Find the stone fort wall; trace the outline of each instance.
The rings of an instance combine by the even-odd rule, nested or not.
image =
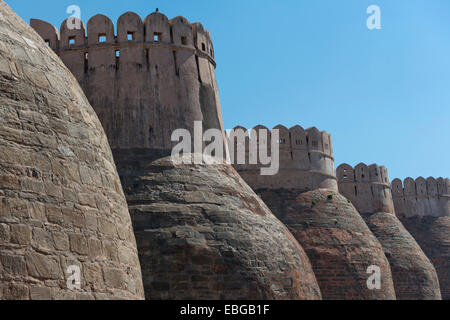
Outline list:
[[[144,299],[142,277],[132,225],[127,205],[106,136],[94,111],[89,104],[76,80],[55,54],[45,44],[36,32],[14,13],[4,1],[0,1],[0,275],[0,300],[35,300]],[[70,288],[70,277],[77,268],[80,273],[80,289]]]
[[[106,132],[112,149],[134,149],[138,148],[170,150],[173,146],[170,140],[173,130],[181,128],[193,131],[194,121],[203,121],[204,128],[223,128],[215,71],[214,50],[210,34],[200,23],[190,23],[185,17],[177,17],[170,20],[164,15],[158,12],[152,13],[142,21],[138,15],[132,12],[127,12],[118,18],[116,32],[113,22],[105,15],[97,15],[88,20],[87,27],[79,20],[81,28],[71,30],[66,20],[61,24],[59,36],[55,27],[44,21],[32,19],[30,24],[59,56],[76,77],[99,117]]]
[[[373,213],[378,212],[395,213],[391,187],[388,176],[388,170],[383,166],[379,166],[375,164],[368,166],[364,163],[360,163],[354,168],[347,164],[340,165],[337,169],[337,176],[340,193],[349,199],[360,213]]]
[[[403,224],[416,240],[432,262],[436,269],[439,280],[443,300],[450,300],[450,248],[448,239],[450,239],[450,180],[442,178],[435,179],[431,177],[426,179],[420,177],[415,180],[411,178],[407,178],[402,182],[399,178],[392,181],[393,196],[396,213]]]
[[[259,154],[259,148],[267,148],[269,156],[271,152],[271,130],[263,126],[257,126],[250,130],[242,127],[233,128],[235,136],[240,129],[245,134],[245,139],[240,139],[229,136],[229,146],[237,150],[241,148],[246,151],[244,164],[239,160],[237,152],[230,152],[234,167],[248,184],[255,190],[264,189],[296,189],[300,191],[308,191],[323,188],[337,191],[337,184],[334,169],[334,162],[331,135],[314,127],[305,130],[298,125],[288,129],[281,125],[272,128],[279,130],[279,139],[277,143],[279,147],[279,173],[272,176],[263,176],[259,169],[271,166],[262,164],[258,155],[258,164],[250,164],[250,153]]]
[[[424,217],[428,216],[433,217],[441,217],[450,216],[450,179],[439,178],[437,179],[431,177],[427,179],[420,177],[415,180],[411,178],[406,178],[403,183],[399,178],[392,181],[392,187],[393,197],[396,213],[401,218],[420,217]]]

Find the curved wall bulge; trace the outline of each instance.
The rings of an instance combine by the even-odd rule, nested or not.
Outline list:
[[[0,299],[62,300],[71,299],[143,299],[144,293],[135,239],[127,205],[106,136],[98,119],[76,80],[58,57],[45,44],[43,40],[2,1],[0,1],[0,278]],[[50,46],[58,46],[55,39],[56,30],[47,24],[38,23],[50,41]],[[77,269],[80,273],[80,288],[70,288],[70,277]]]
[[[353,168],[347,164],[340,165],[337,169],[337,174],[340,193],[349,199],[360,213],[367,225],[380,242],[391,266],[392,273],[396,295],[398,300],[416,300],[441,299],[441,293],[437,274],[435,268],[413,237],[405,228],[395,214],[394,205],[387,169],[383,166],[372,165],[368,166],[362,163]]]
[[[415,180],[411,178],[406,178],[403,183],[399,178],[392,181],[393,196],[396,214],[406,228],[413,236],[419,244],[425,253],[435,266],[439,279],[442,296],[443,299],[450,300],[450,245],[449,241],[450,237],[450,180],[442,178],[431,178],[425,179],[420,177]]]

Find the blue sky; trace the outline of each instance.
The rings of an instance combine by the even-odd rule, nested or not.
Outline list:
[[[170,18],[181,15],[193,22],[200,21],[211,31],[215,47],[218,79],[225,127],[230,128],[239,125],[250,128],[258,124],[273,127],[280,123],[288,127],[299,124],[305,128],[315,126],[332,134],[336,166],[343,162],[355,165],[361,162],[385,165],[389,170],[390,178],[450,176],[450,1],[446,0],[247,0],[129,0],[125,1],[85,0],[11,0],[6,2],[27,22],[33,17],[48,21],[58,26],[67,17],[66,8],[74,4],[81,7],[83,22],[98,13],[103,13],[115,21],[125,11],[134,11],[144,18],[157,7]],[[373,3],[381,8],[382,30],[369,31],[366,26],[366,8]]]

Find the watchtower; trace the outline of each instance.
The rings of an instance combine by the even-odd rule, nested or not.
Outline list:
[[[163,14],[155,12],[146,17],[144,21],[135,13],[127,12],[118,19],[116,27],[108,17],[99,14],[89,20],[86,28],[80,20],[72,18],[62,22],[59,35],[56,28],[44,21],[32,19],[30,24],[62,59],[81,85],[89,101],[95,110],[107,134],[109,142],[115,154],[128,149],[163,156],[169,155],[172,148],[171,135],[175,129],[186,129],[193,133],[194,121],[202,121],[204,129],[215,128],[223,130],[218,88],[215,73],[214,49],[210,34],[200,23],[190,23],[185,17],[176,17],[170,20]]]
[[[337,169],[337,175],[339,188],[339,192],[350,200],[351,200],[356,209],[361,213],[372,213],[379,212],[394,213],[394,207],[387,169],[383,166],[379,166],[375,164],[368,166],[364,163],[360,163],[354,168],[347,164],[340,165]]]
[[[238,131],[242,131],[245,138],[240,141],[236,138],[229,136],[229,145],[236,152],[229,152],[235,156],[232,160],[235,168],[243,178],[254,190],[263,189],[294,189],[300,191],[310,191],[320,188],[333,190],[337,191],[337,184],[334,169],[334,162],[331,135],[314,127],[304,130],[301,126],[297,125],[289,129],[279,124],[271,130],[263,126],[257,126],[250,130],[237,126],[232,132],[239,137]],[[263,148],[263,155],[266,151],[269,155],[273,154],[273,146],[279,149],[279,158],[278,173],[274,175],[261,175],[261,168],[269,166],[260,159],[260,149]],[[239,159],[239,143],[246,144],[240,148],[245,151],[245,160],[243,165]],[[273,130],[277,130],[278,138],[272,146],[272,140]],[[250,160],[257,156],[256,164]]]

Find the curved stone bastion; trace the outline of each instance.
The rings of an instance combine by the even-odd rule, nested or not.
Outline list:
[[[160,12],[152,13],[143,21],[135,13],[127,12],[118,19],[116,34],[112,23],[106,16],[98,15],[89,20],[86,31],[81,22],[79,29],[69,30],[66,21],[62,23],[59,36],[54,27],[42,21],[32,20],[31,24],[58,54],[77,78],[98,115],[107,133],[128,202],[136,236],[142,269],[146,299],[320,299],[321,295],[309,261],[300,245],[230,166],[223,163],[210,166],[202,165],[174,165],[169,156],[174,145],[170,138],[175,129],[186,129],[191,135],[195,134],[195,121],[199,121],[205,131],[212,128],[220,129],[225,139],[215,74],[214,51],[210,35],[200,23],[191,24],[186,18],[178,17],[170,20]]]
[[[286,225],[305,250],[310,260],[324,299],[395,299],[395,295],[390,267],[379,242],[368,228],[354,207],[339,195],[337,181],[334,170],[334,162],[331,135],[314,127],[305,130],[299,126],[295,126],[290,129],[280,125],[270,130],[263,126],[257,126],[250,130],[240,127],[235,128],[228,144],[235,169],[271,210],[277,218]],[[261,150],[273,157],[275,151],[279,153],[279,172],[274,175],[261,175],[261,168],[268,167],[261,159]],[[383,279],[381,290],[369,290],[366,283],[368,278],[367,269],[374,264],[382,269]],[[239,153],[234,150],[244,150],[245,161],[239,161]],[[257,161],[249,161],[257,154]]]
[[[143,273],[146,299],[229,299],[274,300],[321,299],[321,294],[308,258],[301,247],[289,231],[270,211],[248,186],[231,166],[219,160],[210,165],[174,163],[170,157],[153,161],[143,156],[130,158],[128,167],[124,157],[122,165],[122,180],[133,219]]]
[[[389,300],[396,299],[390,266],[380,243],[373,234],[353,206],[342,196],[333,190],[321,189],[307,192],[291,189],[261,189],[257,192],[272,211],[289,229],[302,246],[310,260],[324,299],[331,300]],[[367,282],[371,274],[367,272],[372,265],[379,268],[381,276],[381,287],[377,290],[369,289]]]
[[[2,1],[0,1],[0,299],[142,299],[144,295],[135,239],[126,202],[105,133],[94,111],[88,102],[76,80],[56,55],[45,44],[43,40]]]
[[[395,215],[394,205],[388,171],[385,167],[374,164],[369,166],[361,163],[354,168],[347,164],[340,165],[337,169],[337,175],[340,193],[349,199],[354,205],[366,223],[382,245],[384,251],[390,263],[397,299],[402,300],[424,300],[441,299],[440,286],[435,268],[415,240]]]
[[[450,300],[450,179],[439,178],[435,179],[431,177],[427,179],[420,177],[415,180],[411,178],[405,179],[403,183],[398,178],[392,181],[393,196],[396,213],[399,219],[416,240],[435,267],[439,278],[442,297],[445,300]]]

